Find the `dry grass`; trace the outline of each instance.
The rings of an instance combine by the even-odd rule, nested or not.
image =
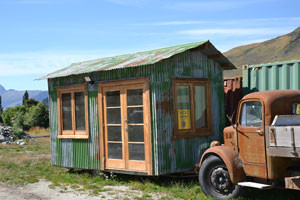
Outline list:
[[[37,127],[32,127],[34,128],[30,128],[28,132],[30,136],[40,136],[49,135],[50,133],[50,132],[49,128]]]

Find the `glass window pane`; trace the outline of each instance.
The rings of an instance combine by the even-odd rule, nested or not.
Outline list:
[[[132,90],[127,90],[127,104],[128,106],[137,105],[143,105],[143,90],[141,89],[136,89]]]
[[[207,127],[207,114],[206,95],[206,90],[205,86],[195,86],[194,89],[195,115],[196,128],[203,128]]]
[[[129,142],[144,142],[144,126],[128,126]]]
[[[120,108],[107,108],[107,124],[121,124],[121,112]]]
[[[177,100],[178,118],[178,128],[181,129],[191,129],[191,122],[190,103],[190,93],[189,86],[176,86],[177,94]]]
[[[122,141],[121,126],[108,126],[107,129],[108,141]]]
[[[72,119],[71,102],[71,93],[63,93],[62,96],[62,110],[63,126],[63,130],[72,130]]]
[[[241,119],[240,124],[241,122],[241,126],[250,127],[260,127],[262,123],[262,106],[260,102],[247,102],[242,105],[242,110]]]
[[[142,107],[139,107],[135,108],[127,108],[128,118],[128,123],[134,124],[143,123],[143,109]]]
[[[144,144],[129,144],[129,160],[145,160],[145,155]]]
[[[75,104],[76,122],[76,130],[85,130],[85,113],[84,96],[84,92],[75,92]]]
[[[108,143],[108,158],[115,159],[122,159],[122,144],[120,143]]]
[[[106,106],[109,107],[113,107],[120,106],[120,91],[109,91],[107,92],[106,93]]]

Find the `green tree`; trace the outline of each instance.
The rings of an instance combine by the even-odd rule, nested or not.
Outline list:
[[[12,126],[16,115],[18,114],[16,113],[22,113],[20,114],[24,116],[26,112],[26,107],[22,105],[18,106],[12,107],[6,109],[2,114],[2,118],[4,123],[9,126]]]
[[[40,102],[32,98],[29,99],[27,99],[23,105],[27,108],[29,108],[33,106],[35,106]]]
[[[36,126],[43,127],[47,128],[49,125],[49,111],[47,107],[42,103],[38,103],[38,104],[29,108],[27,113],[25,114],[24,123],[25,126],[30,128]]]
[[[30,98],[29,97],[27,90],[26,90],[23,96],[22,104],[25,105],[26,101]]]

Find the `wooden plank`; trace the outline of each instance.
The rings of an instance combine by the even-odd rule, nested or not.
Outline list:
[[[87,135],[58,135],[58,138],[61,139],[87,139],[90,137]]]
[[[104,170],[105,168],[105,148],[104,137],[105,133],[104,132],[104,128],[103,124],[104,122],[103,117],[104,119],[103,108],[104,104],[103,103],[102,87],[101,84],[98,84],[98,107],[99,125],[99,131],[100,149],[100,154],[101,170]]]
[[[286,177],[285,180],[285,188],[287,189],[291,189],[300,190],[300,176],[297,176],[293,177]]]

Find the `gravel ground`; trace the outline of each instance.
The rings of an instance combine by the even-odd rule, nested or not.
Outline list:
[[[23,186],[11,185],[0,183],[0,200],[70,200],[68,199],[75,200],[87,200],[110,199],[136,199],[143,196],[142,191],[133,190],[126,186],[104,186],[105,191],[96,196],[89,196],[87,192],[81,192],[70,189],[66,191],[62,190],[61,188],[51,189],[48,186],[52,183],[41,179],[38,183],[30,184]],[[166,196],[159,194],[149,194],[151,199],[160,199]]]

